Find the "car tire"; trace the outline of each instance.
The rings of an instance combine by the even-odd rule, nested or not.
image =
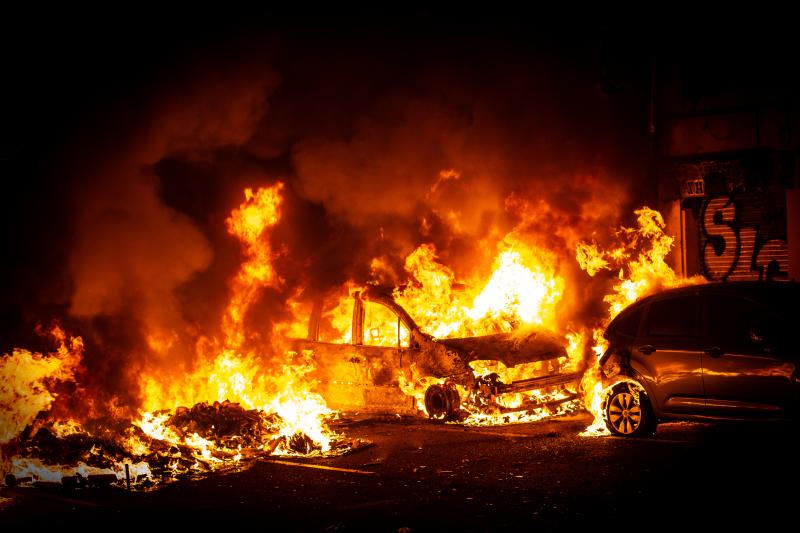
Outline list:
[[[605,401],[604,410],[606,426],[612,434],[628,437],[638,437],[652,435],[656,428],[656,421],[651,404],[643,388],[636,383],[624,382],[615,386]]]
[[[451,419],[455,417],[460,407],[460,396],[455,386],[449,383],[431,385],[427,390],[425,396],[425,406],[430,419]]]

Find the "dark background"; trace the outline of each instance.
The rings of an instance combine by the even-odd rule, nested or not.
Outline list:
[[[655,99],[674,94],[692,106],[707,96],[732,95],[733,103],[752,100],[790,102],[797,87],[795,23],[780,10],[742,13],[705,12],[633,13],[488,13],[418,10],[395,13],[303,13],[239,10],[231,14],[187,8],[181,12],[131,8],[117,12],[75,9],[8,14],[3,22],[0,151],[2,218],[0,225],[0,343],[4,351],[29,337],[32,324],[67,314],[73,287],[67,263],[76,230],[73,221],[81,206],[82,168],[101,158],[113,158],[115,148],[129,136],[128,123],[135,124],[139,107],[161,91],[163,81],[190,64],[194,69],[229,64],[268,65],[281,79],[270,99],[272,125],[260,128],[260,135],[278,138],[273,153],[253,154],[232,150],[231,165],[249,164],[269,174],[293,174],[291,151],[296,142],[313,135],[347,136],[353,127],[347,117],[360,114],[362,103],[399,89],[414,91],[418,72],[437,70],[454,83],[443,85],[442,100],[457,98],[459,84],[470,79],[470,92],[509,96],[511,103],[500,121],[522,136],[527,123],[514,124],[515,106],[524,118],[526,96],[508,73],[521,68],[548,80],[541,94],[530,94],[531,107],[553,123],[556,151],[570,145],[592,148],[581,165],[602,167],[631,190],[631,204],[655,200],[655,166],[659,153],[663,105],[655,108],[656,133],[650,130],[653,65],[657,65]],[[189,216],[207,235],[232,204],[241,183],[221,184],[218,175],[181,167],[181,161],[167,158],[160,163],[161,195],[166,204]],[[305,216],[312,220],[319,205],[313,202]],[[587,102],[587,91],[597,97]]]

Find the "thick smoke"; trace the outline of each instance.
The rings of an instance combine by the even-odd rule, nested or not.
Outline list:
[[[247,325],[268,335],[271,324],[289,315],[286,301],[305,290],[315,293],[332,290],[348,280],[402,283],[404,258],[423,242],[435,245],[441,260],[463,278],[490,266],[498,240],[509,231],[555,254],[571,295],[561,310],[566,318],[601,316],[598,280],[588,280],[573,261],[576,241],[609,235],[636,196],[634,182],[644,176],[646,140],[636,97],[623,105],[618,97],[601,91],[602,70],[593,47],[575,42],[553,54],[543,52],[559,39],[533,39],[525,45],[496,38],[503,33],[441,32],[437,28],[415,40],[364,32],[283,33],[243,38],[228,36],[207,44],[226,53],[180,56],[104,104],[105,117],[79,131],[80,155],[72,158],[72,237],[66,262],[71,285],[68,309],[86,338],[88,375],[97,387],[135,402],[139,368],[190,369],[198,337],[213,337],[224,309],[229,280],[241,261],[237,242],[224,231],[224,219],[242,200],[242,189],[285,182],[281,221],[269,231],[276,272],[283,282],[250,310]],[[385,262],[379,273],[370,262],[377,256]]]
[[[610,235],[630,202],[629,185],[635,178],[621,161],[640,158],[617,143],[620,127],[614,104],[592,82],[590,70],[583,79],[564,75],[568,67],[544,64],[529,68],[506,64],[491,70],[492,82],[474,74],[482,68],[453,71],[448,78],[420,67],[413,89],[389,91],[364,104],[351,119],[348,135],[308,137],[295,142],[292,153],[300,195],[323,206],[329,222],[349,231],[350,277],[369,277],[365,269],[356,269],[378,255],[388,260],[395,274],[387,279],[403,282],[402,261],[417,245],[428,241],[437,247],[441,260],[463,277],[487,267],[498,239],[513,229],[529,243],[554,252],[560,260],[559,268],[572,291],[561,310],[569,320],[599,313],[591,294],[601,290],[578,269],[573,257],[577,241]]]
[[[69,310],[72,316],[90,320],[93,325],[91,339],[100,353],[93,357],[90,349],[87,365],[104,371],[99,386],[135,392],[136,369],[145,364],[151,371],[160,366],[169,368],[191,359],[193,343],[198,332],[189,321],[178,290],[211,265],[215,250],[201,227],[187,215],[166,204],[162,196],[156,165],[167,157],[201,158],[215,150],[244,144],[249,139],[267,108],[267,96],[278,80],[270,70],[255,72],[190,70],[169,81],[135,113],[117,111],[126,121],[123,128],[130,133],[115,142],[106,153],[87,165],[86,176],[75,193],[75,240],[68,260],[74,287]]]

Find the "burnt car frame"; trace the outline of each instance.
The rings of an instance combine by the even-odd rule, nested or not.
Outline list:
[[[495,401],[499,395],[535,390],[554,390],[579,382],[582,374],[578,372],[561,373],[556,360],[566,356],[563,339],[547,331],[504,333],[475,337],[437,339],[422,331],[408,312],[393,299],[390,290],[377,287],[368,287],[352,294],[353,304],[349,342],[326,342],[320,339],[320,326],[323,314],[323,301],[316,298],[309,319],[308,333],[306,339],[292,339],[293,350],[312,350],[316,362],[320,391],[332,407],[346,411],[415,414],[419,411],[413,398],[403,394],[398,381],[401,375],[412,378],[412,366],[418,376],[441,378],[426,388],[424,402],[428,415],[433,418],[457,418],[462,400],[456,387],[461,385],[475,401],[501,412],[526,410],[542,404],[533,400],[513,408],[504,407]],[[507,368],[526,363],[550,361],[549,370],[533,377],[508,383],[501,382],[495,373],[485,376],[476,375],[469,363],[476,360],[501,361]],[[396,342],[373,345],[366,327],[368,306],[379,306],[397,318]],[[575,398],[567,394],[558,399],[558,403]]]
[[[659,421],[673,419],[710,420],[784,420],[796,417],[800,387],[798,376],[800,349],[789,337],[800,325],[795,307],[800,299],[800,284],[793,282],[725,282],[690,286],[664,291],[639,300],[621,312],[607,327],[604,335],[610,345],[600,360],[606,386],[611,389],[603,406],[608,429],[617,435],[639,435],[653,433]]]

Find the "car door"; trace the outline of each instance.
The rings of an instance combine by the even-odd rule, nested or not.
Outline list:
[[[337,306],[325,313],[322,303],[315,303],[309,322],[307,339],[295,339],[293,343],[295,349],[312,351],[316,360],[315,378],[318,384],[318,389],[331,407],[342,410],[357,410],[361,412],[414,412],[411,403],[398,387],[398,374],[410,365],[415,351],[410,346],[410,331],[397,314],[385,305],[364,298],[357,292],[353,297],[339,301]]]
[[[789,402],[796,363],[786,351],[787,345],[783,340],[782,318],[773,314],[768,307],[744,296],[711,292],[705,295],[706,325],[703,340],[703,378],[708,409],[721,415],[742,416],[782,416]]]
[[[702,353],[699,346],[697,321],[699,314],[698,296],[693,290],[654,299],[648,304],[644,320],[631,350],[631,365],[644,379],[657,409],[665,413],[700,414],[704,407],[704,394],[702,376]]]

